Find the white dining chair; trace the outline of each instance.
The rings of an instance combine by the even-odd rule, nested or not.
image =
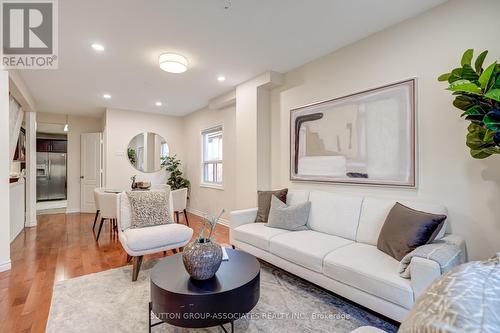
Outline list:
[[[97,188],[94,192],[96,196],[96,204],[99,209],[99,214],[101,218],[99,227],[98,232],[96,237],[96,241],[98,241],[105,221],[109,221],[111,224],[111,229],[112,231],[117,229],[117,222],[116,224],[117,216],[117,193],[107,193],[103,190]]]
[[[186,223],[189,227],[189,223],[187,213],[187,198],[188,190],[187,188],[184,188],[180,189],[171,191],[171,195],[173,206],[173,210],[175,214],[177,224],[178,222],[179,224],[179,214],[182,212],[184,215]]]
[[[98,194],[104,192],[104,188],[95,188],[94,191],[94,200],[96,211],[92,229],[94,232],[96,224],[96,223],[100,213],[99,202],[98,198]]]

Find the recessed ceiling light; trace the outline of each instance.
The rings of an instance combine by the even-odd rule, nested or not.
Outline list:
[[[159,107],[163,105],[164,104],[160,101],[158,101],[154,104]]]
[[[111,95],[109,94],[103,94],[103,98],[106,99],[111,99]]]
[[[188,66],[187,59],[183,56],[178,54],[172,53],[164,53],[159,56],[159,65],[161,69],[167,72],[172,73],[182,73],[186,71]]]
[[[94,43],[91,46],[94,50],[102,52],[103,50],[104,52],[104,46],[102,44]]]
[[[226,80],[225,76],[221,75],[220,74],[217,78],[218,81],[221,82],[225,81]]]

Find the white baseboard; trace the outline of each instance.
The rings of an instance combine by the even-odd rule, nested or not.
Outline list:
[[[11,269],[11,262],[9,259],[9,261],[2,263],[0,263],[0,272],[2,272],[7,271]]]
[[[25,225],[25,227],[36,227],[37,225],[37,221],[35,217],[35,220],[31,221],[26,220]]]
[[[66,214],[79,213],[81,212],[79,208],[67,208],[66,210]]]
[[[188,208],[187,211],[193,214],[203,218],[203,217],[208,214],[202,211],[191,208]],[[230,223],[229,220],[221,218],[219,220],[219,224],[223,225],[227,227],[229,227]]]

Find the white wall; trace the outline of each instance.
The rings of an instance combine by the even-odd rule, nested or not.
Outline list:
[[[10,195],[9,176],[10,167],[9,148],[9,77],[7,71],[0,71],[0,211],[3,217],[10,217],[10,203],[9,199]],[[10,223],[9,218],[2,218],[0,221],[0,272],[10,269],[11,264],[10,259]]]
[[[223,207],[226,211],[223,218],[228,219],[231,211],[235,209],[235,195],[236,187],[235,176],[236,172],[235,159],[236,150],[235,115],[235,107],[231,106],[220,110],[211,110],[206,108],[190,114],[184,118],[184,137],[185,157],[182,161],[184,165],[185,174],[191,183],[191,189],[189,205],[189,209],[196,214],[206,213],[217,216]],[[223,126],[223,189],[219,189],[201,186],[202,174],[201,170],[202,162],[202,142],[201,131],[222,124]]]
[[[68,123],[69,127],[68,136],[68,147],[67,170],[67,212],[79,212],[81,203],[80,195],[81,157],[81,134],[86,133],[91,133],[102,132],[102,119],[94,117],[74,116],[68,116]],[[37,122],[41,123],[66,124],[66,115],[37,112]]]
[[[367,38],[287,73],[284,85],[272,91],[272,185],[276,188],[284,186],[368,195],[415,198],[419,200],[443,203],[449,208],[449,218],[454,232],[463,235],[466,239],[471,259],[487,258],[500,250],[500,206],[497,201],[500,196],[500,156],[494,156],[484,160],[473,160],[465,144],[467,122],[458,117],[462,113],[451,105],[453,99],[445,84],[437,82],[437,76],[456,67],[464,50],[474,48],[477,54],[487,48],[490,52],[485,63],[500,59],[500,44],[497,37],[500,1],[491,0],[477,1],[456,0],[448,2],[422,15]],[[418,189],[397,189],[370,187],[290,183],[289,178],[289,115],[290,109],[315,102],[334,98],[415,76],[418,78],[418,130],[419,180]]]
[[[10,242],[12,242],[19,234],[25,226],[25,183],[24,179],[21,179],[17,182],[10,184]]]
[[[141,112],[115,109],[107,109],[105,116],[104,142],[105,168],[105,186],[110,188],[125,189],[129,189],[131,184],[130,177],[137,174],[137,180],[150,181],[154,184],[166,183],[166,172],[163,170],[159,172],[151,173],[144,173],[134,169],[128,160],[127,153],[127,148],[129,143],[137,134],[145,132],[153,132],[163,137],[166,141],[169,147],[171,154],[177,154],[178,158],[182,159],[184,152],[184,142],[186,135],[183,131],[183,119],[179,117],[175,117]]]

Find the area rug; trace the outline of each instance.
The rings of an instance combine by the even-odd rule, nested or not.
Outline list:
[[[148,303],[150,299],[150,273],[155,261],[149,261],[144,263],[137,282],[131,282],[131,266],[123,267],[59,282],[55,284],[47,327],[47,333],[76,332],[108,333],[119,332],[148,332]],[[263,263],[261,271],[261,293],[260,300],[250,315],[235,322],[235,332],[330,332],[347,333],[361,326],[374,326],[390,333],[397,331],[397,327],[373,314],[319,288],[270,265]],[[152,328],[153,333],[166,332],[223,332],[219,327],[204,329],[184,329],[165,324]]]

